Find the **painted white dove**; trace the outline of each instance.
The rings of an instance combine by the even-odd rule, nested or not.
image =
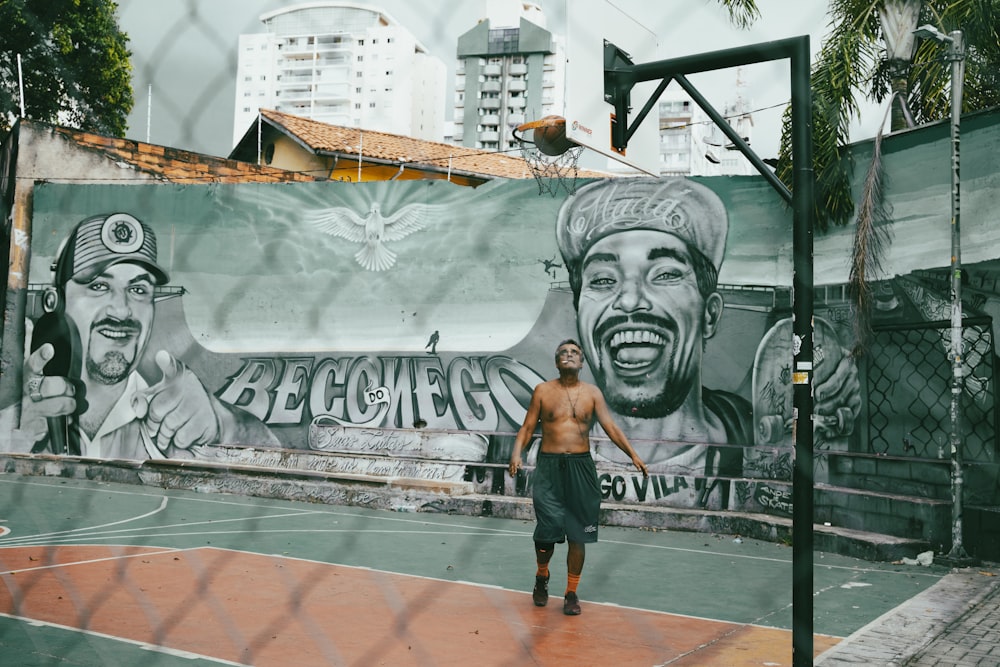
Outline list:
[[[307,213],[304,219],[321,231],[363,245],[354,256],[357,262],[364,268],[371,271],[385,271],[395,264],[397,254],[385,246],[386,242],[401,240],[412,233],[424,228],[427,215],[434,206],[423,204],[407,204],[390,216],[382,216],[379,202],[373,202],[367,215],[358,215],[352,208],[342,207],[317,210]]]

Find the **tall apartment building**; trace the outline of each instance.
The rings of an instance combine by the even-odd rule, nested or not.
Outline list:
[[[522,123],[553,114],[563,115],[565,84],[565,56],[562,38],[554,35],[546,29],[544,15],[539,5],[519,0],[486,0],[486,18],[458,38],[453,139],[454,143],[480,149],[503,151],[516,148],[511,131]]]
[[[233,138],[234,146],[256,119],[259,108],[269,108],[331,124],[386,132],[440,142],[444,135],[446,67],[441,60],[430,55],[415,37],[385,12],[371,6],[347,2],[314,2],[286,7],[260,16],[266,32],[240,35]]]
[[[693,100],[682,91],[669,89],[659,100],[658,105],[660,128],[660,176],[696,175],[701,176],[732,175],[752,175],[757,173],[753,166]],[[739,96],[736,101],[725,105],[720,111],[745,141],[749,142],[752,135],[753,120],[747,103]]]

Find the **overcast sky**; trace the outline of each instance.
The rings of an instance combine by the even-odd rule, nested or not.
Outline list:
[[[148,137],[152,143],[226,157],[232,147],[238,36],[243,33],[263,31],[260,14],[301,3],[291,0],[118,0],[121,28],[131,39],[135,106],[129,118],[128,138],[145,141]],[[756,0],[762,15],[756,26],[745,32],[730,26],[727,14],[717,0],[616,0],[619,6],[652,30],[658,38],[661,59],[810,34],[813,53],[817,52],[827,25],[826,0]],[[456,39],[485,16],[485,0],[357,0],[358,4],[381,8],[413,33],[432,54],[442,59],[448,68],[446,119],[451,120]],[[787,62],[744,67],[741,73],[742,95],[757,111],[754,115],[753,145],[762,158],[777,155],[782,107],[789,98]],[[735,69],[690,77],[717,109],[732,101],[737,79]],[[545,12],[550,32],[565,33],[566,0],[536,0]],[[873,134],[882,112],[870,111],[856,133],[856,140]]]

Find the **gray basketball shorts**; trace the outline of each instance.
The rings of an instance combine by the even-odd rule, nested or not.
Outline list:
[[[562,543],[568,538],[570,542],[585,543],[597,542],[598,537],[598,522],[601,499],[601,493],[595,465],[590,453],[570,454],[554,454],[539,452],[532,480],[532,493],[536,522],[534,541],[544,543]]]

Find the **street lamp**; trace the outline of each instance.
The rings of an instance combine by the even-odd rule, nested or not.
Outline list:
[[[961,397],[964,385],[961,283],[960,194],[960,162],[959,158],[960,120],[964,74],[965,47],[962,30],[955,30],[946,35],[930,25],[922,25],[913,32],[917,38],[932,39],[947,47],[947,59],[951,64],[951,229],[951,294],[952,298],[950,356],[952,362],[950,446],[952,494],[952,547],[946,559],[957,561],[968,559],[962,543],[962,500],[963,490],[961,443]]]

